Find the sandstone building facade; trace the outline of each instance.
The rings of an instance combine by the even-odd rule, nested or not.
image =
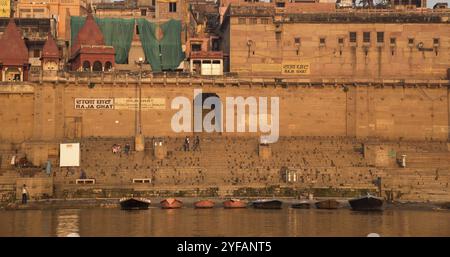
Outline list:
[[[86,71],[51,70],[52,64],[59,59],[50,36],[43,59],[45,72],[26,81],[0,82],[0,183],[2,200],[14,198],[17,187],[28,175],[33,199],[38,199],[50,194],[57,197],[120,197],[126,194],[142,195],[297,196],[306,190],[327,196],[348,196],[370,191],[392,199],[423,201],[448,201],[450,197],[450,178],[449,129],[450,124],[449,57],[449,12],[356,12],[298,13],[269,4],[235,4],[231,3],[219,20],[218,27],[207,26],[209,21],[191,11],[188,27],[200,30],[190,32],[185,40],[188,61],[223,59],[224,74],[202,76],[190,68],[180,72],[151,72],[147,69]],[[175,132],[171,121],[178,110],[171,104],[178,96],[186,97],[194,117],[195,90],[201,90],[204,95],[217,97],[223,104],[227,97],[279,98],[279,141],[269,145],[260,143],[261,132]],[[81,143],[81,166],[59,167],[59,147],[60,143]],[[110,151],[113,144],[134,144],[139,118],[145,139],[144,151],[134,151],[128,155],[115,155]],[[201,138],[201,151],[182,151],[182,143],[185,136]],[[30,165],[11,165],[12,156],[28,158]],[[85,170],[91,184],[78,184],[81,170]],[[240,116],[235,112],[235,120],[242,119],[248,126],[250,115]],[[53,168],[50,176],[41,170],[50,162]],[[142,107],[139,113],[136,104],[141,94]],[[408,159],[406,168],[399,162],[404,156]],[[89,23],[95,24],[91,15]]]

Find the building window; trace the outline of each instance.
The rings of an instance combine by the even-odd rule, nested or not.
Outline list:
[[[170,2],[172,3],[169,3],[169,12],[177,12],[177,6],[176,4],[178,3],[174,2]]]
[[[276,7],[283,8],[285,7],[285,3],[283,2],[277,2],[276,5]]]
[[[269,24],[269,19],[267,18],[261,18],[261,24]]]
[[[141,16],[146,16],[147,14],[147,10],[145,9],[141,9]]]
[[[384,32],[377,32],[377,43],[384,43]]]
[[[246,19],[244,18],[239,18],[238,20],[238,24],[246,24]]]
[[[250,18],[249,22],[251,23],[249,24],[257,24],[257,18]]]
[[[363,43],[370,43],[370,32],[363,32]]]
[[[83,67],[83,71],[89,71],[91,70],[90,63],[89,61],[84,61],[82,67]]]
[[[108,61],[105,63],[105,71],[111,71],[112,69],[112,63]]]
[[[326,41],[326,39],[322,37],[322,38],[319,39],[319,44],[322,46],[324,46]]]
[[[275,38],[277,41],[281,40],[281,32],[276,32],[275,34]]]
[[[33,57],[38,58],[40,57],[40,50],[38,49],[34,49],[33,52]]]
[[[155,1],[157,0],[152,0],[152,6],[155,6]]]
[[[344,43],[344,38],[338,38],[338,44],[343,45]]]
[[[409,45],[413,45],[414,43],[414,38],[408,38],[408,43]]]
[[[395,45],[396,43],[396,38],[395,37],[391,37],[390,39],[390,43],[391,45]]]
[[[439,38],[433,38],[433,45],[436,45],[434,46],[439,45],[439,40],[440,42]]]
[[[350,32],[349,34],[350,42],[352,43],[356,43],[357,41],[357,33],[355,32]]]
[[[139,35],[140,34],[139,27],[140,26],[136,25],[136,35]]]
[[[397,42],[397,38],[393,37],[392,36],[390,40],[391,44],[391,45],[395,45]]]
[[[295,45],[300,45],[301,41],[300,37],[296,37],[295,39],[294,37],[294,41]]]
[[[102,63],[99,61],[95,61],[93,65],[93,71],[97,72],[101,72],[103,68]]]
[[[193,43],[195,44],[191,44],[191,48],[192,52],[197,52],[202,50],[201,48],[201,44],[197,43]]]

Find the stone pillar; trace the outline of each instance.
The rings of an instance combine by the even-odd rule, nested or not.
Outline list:
[[[144,151],[145,145],[145,140],[143,135],[141,134],[139,134],[135,136],[135,151],[140,152]]]
[[[271,159],[271,146],[268,144],[259,144],[259,157],[262,159],[267,160]]]
[[[161,140],[159,141],[157,141],[153,142],[154,151],[154,155],[157,159],[161,160],[165,158],[167,154],[167,147],[165,143]]]

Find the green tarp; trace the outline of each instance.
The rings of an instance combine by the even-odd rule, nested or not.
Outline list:
[[[181,47],[181,35],[182,27],[180,21],[172,19],[160,25],[161,30],[163,35],[160,41],[156,38],[156,33],[158,25],[141,18],[136,20],[139,30],[139,34],[146,58],[150,64],[153,71],[170,70],[175,70],[184,59],[185,57]],[[126,63],[134,32],[135,19],[106,18],[94,18],[104,36],[105,44],[114,47],[116,53],[115,58],[116,63],[121,64]],[[71,40],[72,46],[79,31],[85,23],[85,17],[71,17]]]
[[[146,57],[152,67],[152,71],[171,70],[175,70],[184,59],[185,57],[181,47],[181,33],[182,27],[180,21],[172,19],[160,25],[160,28],[162,32],[162,37],[159,41],[156,35],[157,25],[142,18],[137,20],[140,33],[140,37]]]
[[[135,23],[134,19],[106,18],[95,18],[95,20],[103,34],[106,45],[113,46],[115,50],[115,62],[119,64],[123,64],[127,62],[128,54],[130,49],[133,36],[134,25]],[[85,23],[85,17],[79,17],[71,16],[71,40],[72,46],[79,31]]]

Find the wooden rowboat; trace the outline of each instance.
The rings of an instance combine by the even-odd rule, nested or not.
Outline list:
[[[231,200],[224,201],[223,204],[224,208],[230,209],[233,208],[247,208],[247,204],[246,202],[239,199],[229,199]]]
[[[166,209],[172,209],[181,208],[183,204],[182,201],[178,200],[174,198],[169,198],[165,199],[160,202],[161,206],[161,208]]]
[[[120,199],[119,204],[120,202],[121,209],[126,210],[141,210],[148,209],[151,202],[150,200],[145,198],[140,198],[132,197],[130,198],[124,198]]]
[[[213,208],[215,204],[214,201],[208,200],[201,200],[196,202],[195,201],[194,206],[195,208],[199,208],[204,209],[209,208]]]
[[[321,201],[315,203],[317,209],[338,209],[340,205],[338,201],[331,199],[327,200]]]
[[[252,203],[253,207],[257,209],[281,209],[282,207],[282,202],[278,200],[262,199],[261,200],[257,200],[253,202]]]
[[[373,196],[368,194],[369,195],[349,200],[349,203],[352,209],[352,210],[359,211],[382,211],[383,209],[383,204],[384,200],[381,198]]]
[[[292,203],[291,208],[300,209],[310,209],[311,205],[309,202],[304,201],[299,203],[293,204]]]

